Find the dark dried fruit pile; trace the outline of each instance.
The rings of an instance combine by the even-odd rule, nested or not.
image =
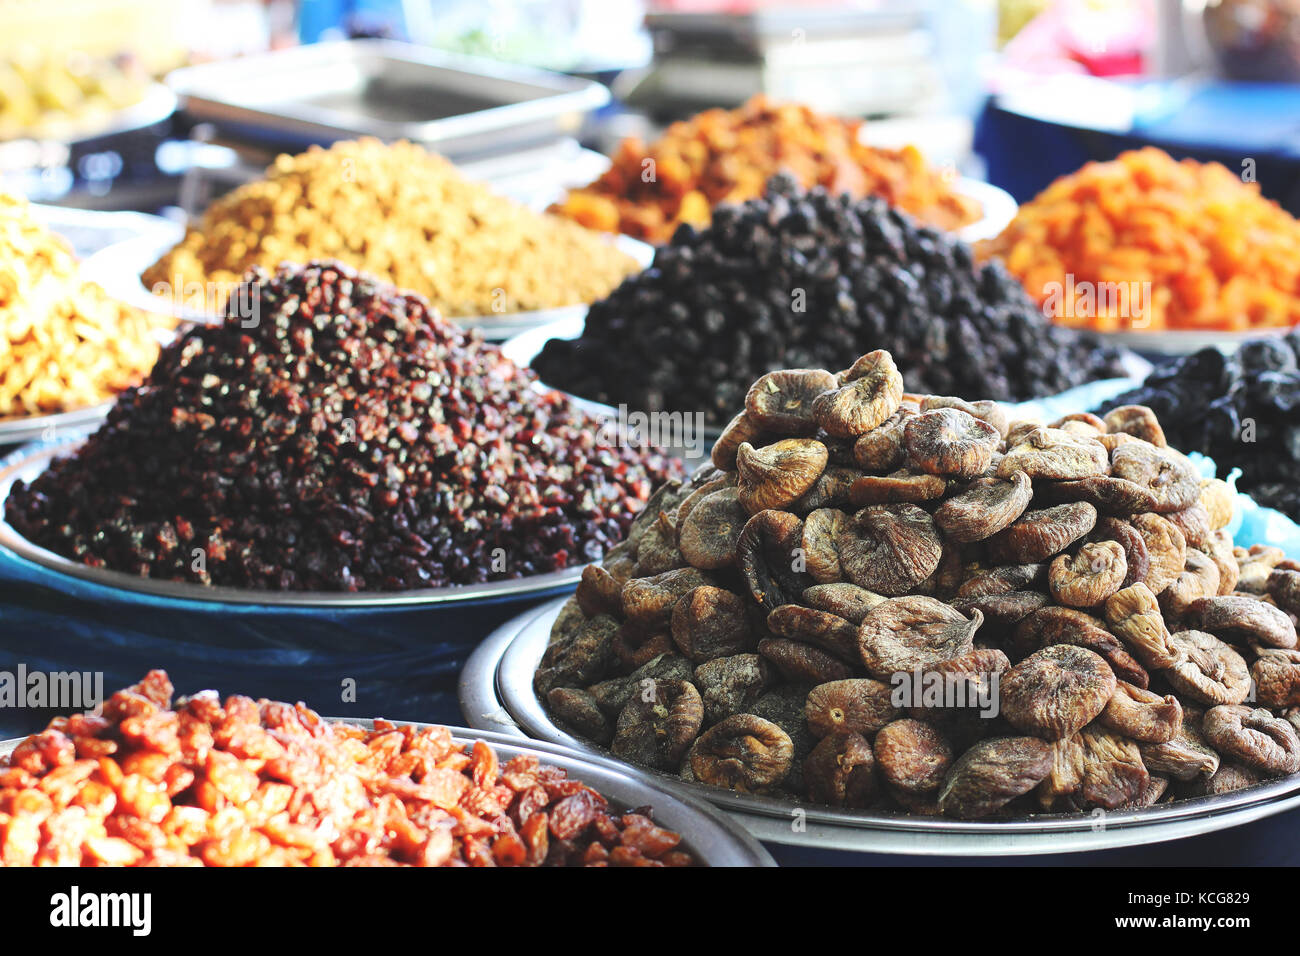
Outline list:
[[[1223,475],[1236,466],[1243,470],[1237,486],[1263,505],[1278,509],[1300,522],[1300,394],[1300,329],[1283,336],[1246,342],[1231,358],[1211,347],[1164,364],[1151,373],[1141,387],[1118,398],[1105,408],[1131,403],[1145,404],[1157,412],[1171,442],[1188,451],[1198,451],[1213,458]]]
[[[59,461],[28,485],[17,483],[7,504],[6,519],[30,541],[84,564],[152,577],[258,589],[307,590],[397,590],[528,576],[595,560],[624,533],[652,488],[675,468],[659,456],[599,444],[599,424],[561,396],[536,391],[533,377],[502,357],[498,349],[439,320],[420,297],[400,293],[336,263],[314,263],[269,274],[252,271],[223,325],[192,330],[165,350],[146,383],[121,397],[103,426],[76,455]]]
[[[1051,325],[1000,263],[975,267],[969,246],[933,229],[921,227],[877,198],[833,197],[819,187],[803,194],[788,176],[773,178],[765,198],[716,209],[711,226],[698,232],[682,226],[668,245],[659,248],[652,268],[630,279],[590,309],[581,339],[550,341],[532,363],[545,382],[590,399],[646,411],[703,412],[709,421],[722,425],[743,399],[750,382],[767,371],[795,366],[818,367],[879,347],[890,351],[914,389],[942,394],[960,393],[998,400],[1018,400],[1052,394],[1089,380],[1123,375],[1117,351],[1101,346],[1097,337]]]
[[[101,716],[77,715],[57,719],[0,759],[0,866],[64,865],[113,866],[689,866],[696,862],[677,834],[655,825],[644,810],[620,812],[600,793],[531,755],[517,755],[503,765],[489,744],[457,745],[448,728],[397,726],[379,719],[373,728],[327,723],[307,707],[231,695],[224,702],[211,690],[171,703],[173,688],[165,672],[152,670],[140,683],[111,696]]]
[[[1013,420],[994,402],[906,393],[890,354],[877,350],[840,373],[806,369],[774,372],[757,379],[705,465],[689,481],[664,484],[602,566],[591,565],[554,626],[533,684],[558,722],[629,761],[705,784],[844,807],[970,818],[1142,807],[1179,797],[1220,793],[1300,770],[1299,564],[1272,547],[1236,548],[1226,529],[1234,512],[1232,490],[1220,479],[1203,480],[1183,455],[1171,448],[1150,408],[1123,405],[1104,417],[1077,413],[1049,425]]]

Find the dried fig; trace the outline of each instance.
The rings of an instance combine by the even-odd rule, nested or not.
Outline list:
[[[1051,769],[1036,789],[1035,794],[1041,806],[1046,810],[1064,802],[1063,798],[1073,797],[1081,791],[1084,775],[1084,750],[1080,735],[1076,734],[1051,743]]]
[[[1044,509],[1025,512],[1023,516],[988,541],[989,557],[998,563],[1013,564],[1037,563],[1058,554],[1092,530],[1097,520],[1097,510],[1087,502],[1075,502]]]
[[[1110,540],[1119,543],[1124,551],[1127,570],[1122,586],[1126,588],[1136,583],[1144,581],[1150,569],[1150,557],[1143,537],[1127,522],[1111,517],[1100,517],[1088,540]]]
[[[1216,531],[1225,528],[1232,520],[1235,504],[1235,495],[1231,486],[1217,478],[1201,479],[1199,501],[1207,513],[1211,530]]]
[[[1170,585],[1185,568],[1186,560],[1186,543],[1181,531],[1164,517],[1154,513],[1144,513],[1130,518],[1129,523],[1143,538],[1150,560],[1150,565],[1144,582],[1154,594],[1158,594]]]
[[[843,438],[860,436],[884,422],[899,408],[903,394],[902,378],[889,352],[877,350],[858,359],[850,369],[840,375],[842,387],[818,396],[813,405],[813,413],[818,425],[830,435]]]
[[[849,730],[869,737],[900,716],[900,710],[892,702],[892,691],[890,686],[880,681],[868,679],[846,679],[819,684],[808,693],[805,704],[805,719],[810,732],[819,737]]]
[[[901,407],[886,420],[876,427],[859,436],[855,441],[853,452],[855,462],[864,470],[871,472],[889,472],[901,466],[906,456],[903,440],[903,429],[907,420],[917,414],[906,407]]]
[[[1111,732],[1104,727],[1094,724],[1082,730],[1078,735],[1083,751],[1083,775],[1081,794],[1086,804],[1109,809],[1116,809],[1137,799],[1149,781],[1149,776],[1136,743]]]
[[[825,584],[840,582],[843,578],[836,541],[840,531],[850,519],[846,513],[837,509],[826,508],[813,511],[804,519],[802,534],[802,545],[807,573],[817,582]]]
[[[1027,657],[1003,676],[1001,684],[1001,711],[1006,720],[1018,729],[1052,741],[1073,735],[1100,714],[1115,691],[1116,679],[1107,662],[1094,652],[1072,645],[1053,645]]]
[[[1017,471],[1024,471],[1031,479],[1068,480],[1107,474],[1110,470],[1109,456],[1103,446],[1094,439],[1075,436],[1063,430],[1039,427],[1025,434],[1016,445],[1012,446],[1008,435],[1008,449],[998,467],[997,476],[1007,478]]]
[[[988,468],[993,454],[1001,443],[1001,433],[991,425],[958,409],[944,408],[922,413],[907,420],[904,426],[904,443],[911,466],[930,474],[971,480],[980,475]]]
[[[922,413],[938,409],[957,409],[994,427],[1002,438],[1006,437],[1010,424],[1004,408],[997,402],[985,400],[970,402],[955,397],[930,395],[924,398],[920,406]]]
[[[1179,511],[1170,512],[1165,515],[1183,534],[1188,548],[1202,549],[1206,546],[1212,533],[1208,513],[1199,500],[1192,505]]]
[[[544,653],[534,677],[534,687],[539,696],[544,696],[555,687],[572,687],[589,685],[606,676],[614,661],[613,642],[619,628],[618,622],[607,615],[599,615],[584,621],[563,638],[550,644]]]
[[[860,624],[872,608],[887,599],[883,596],[847,582],[841,582],[832,584],[818,585],[805,589],[802,595],[803,600],[809,607],[829,613],[845,619],[855,624]]]
[[[820,509],[837,507],[850,503],[850,494],[853,484],[860,476],[860,471],[855,468],[833,465],[828,465],[811,489],[790,506],[790,510],[800,514],[805,514]],[[828,456],[833,452],[828,445]]]
[[[938,566],[942,553],[942,544],[933,521],[929,515],[913,504],[871,506],[857,513],[851,522],[841,530],[837,543],[842,571],[850,582],[872,591],[889,596],[904,594],[931,575]]]
[[[1082,608],[1097,606],[1119,590],[1127,571],[1127,567],[1123,549],[1116,541],[1103,541],[1085,544],[1073,555],[1062,554],[1053,560],[1049,569],[1049,587],[1053,597],[1061,604]]]
[[[1156,505],[1149,510],[1159,513],[1180,511],[1198,502],[1200,490],[1200,476],[1185,457],[1171,449],[1161,448],[1142,442],[1120,445],[1111,455],[1111,475],[1130,481],[1151,491],[1156,496]]]
[[[690,759],[691,769],[696,779],[708,785],[724,787],[742,792],[761,792],[781,783],[789,773],[793,762],[793,745],[789,736],[776,724],[750,714],[737,714],[720,721],[702,734],[691,751]]]
[[[1100,723],[1122,735],[1137,741],[1149,743],[1165,743],[1173,740],[1182,728],[1183,713],[1181,705],[1174,695],[1162,696],[1120,680],[1114,694],[1098,718]]]
[[[592,564],[583,568],[582,576],[574,595],[583,611],[588,617],[603,614],[618,614],[621,610],[621,597],[622,585],[601,566]]]
[[[749,520],[742,531],[737,548],[740,568],[753,599],[769,611],[780,605],[790,603],[812,582],[803,570],[802,541],[802,520],[786,512],[769,510],[758,513]]]
[[[717,570],[735,565],[740,535],[750,515],[740,503],[738,488],[731,487],[721,489],[705,497],[695,505],[681,522],[678,533],[678,545],[682,556],[690,565],[703,570]]]
[[[956,598],[970,598],[1001,594],[1024,589],[1043,583],[1046,577],[1046,566],[1042,564],[1021,564],[1000,566],[978,571],[972,574],[960,585],[955,594]]]
[[[1122,640],[1127,647],[1145,667],[1156,669],[1171,667],[1179,660],[1179,653],[1166,626],[1156,597],[1145,584],[1138,583],[1115,593],[1105,603],[1104,614],[1111,631]]]
[[[1185,714],[1183,725],[1173,739],[1164,743],[1139,743],[1139,751],[1149,772],[1164,774],[1180,781],[1209,780],[1220,767],[1219,753],[1209,746],[1199,729],[1198,722],[1187,719]]]
[[[1202,730],[1208,742],[1223,755],[1267,775],[1286,775],[1300,772],[1300,738],[1290,723],[1265,709],[1238,705],[1221,705],[1210,708],[1203,719]]]
[[[1193,603],[1205,597],[1217,595],[1220,581],[1219,569],[1204,553],[1192,548],[1187,548],[1185,568],[1159,596],[1161,607],[1170,618],[1179,619],[1186,614]]]
[[[884,780],[891,786],[904,792],[921,795],[935,793],[940,789],[955,757],[951,743],[939,729],[932,724],[914,719],[902,719],[889,724],[879,731],[872,746],[877,766]]]
[[[823,738],[813,749],[803,763],[803,776],[808,797],[812,801],[840,807],[861,808],[869,805],[876,793],[875,760],[871,745],[860,734],[852,732],[837,732]]]
[[[1281,710],[1300,706],[1300,652],[1293,650],[1263,649],[1251,667],[1251,674],[1256,690],[1256,697],[1259,703],[1268,707]]]
[[[1164,673],[1166,678],[1180,696],[1209,705],[1242,703],[1248,698],[1251,688],[1250,675],[1245,661],[1236,651],[1212,635],[1201,631],[1189,630],[1173,634],[1170,641],[1178,654],[1178,661]]]
[[[723,430],[713,447],[711,454],[711,463],[721,470],[730,471],[735,468],[739,446],[748,443],[756,447],[760,447],[776,437],[768,433],[746,412],[740,412]]]
[[[1084,501],[1094,505],[1099,511],[1125,515],[1153,510],[1158,503],[1156,495],[1149,489],[1126,479],[1109,476],[1094,476],[1083,479],[1044,483],[1040,493],[1044,499],[1063,502]]]
[[[1106,430],[1113,433],[1123,433],[1131,435],[1157,447],[1163,447],[1167,444],[1165,435],[1156,415],[1149,407],[1138,405],[1125,405],[1114,408],[1103,419]]]
[[[944,478],[931,474],[920,474],[899,470],[885,476],[864,475],[856,478],[850,488],[849,495],[850,501],[857,506],[903,502],[923,502],[941,498],[947,490],[947,483]]]
[[[1007,528],[1023,514],[1029,503],[1033,493],[1029,477],[1022,472],[1015,472],[1006,478],[980,478],[973,482],[960,493],[943,502],[934,512],[934,521],[948,539],[960,543],[967,543],[984,540]]]
[[[644,766],[667,771],[675,771],[700,730],[704,715],[703,703],[694,685],[686,681],[671,681],[650,679],[642,682],[618,717],[610,750],[617,757]]]
[[[754,639],[744,601],[734,593],[712,586],[701,586],[689,591],[678,600],[672,611],[670,624],[673,641],[685,656],[697,664],[716,658],[735,655],[754,648]]]
[[[890,599],[873,608],[860,625],[858,638],[861,657],[867,671],[875,677],[883,679],[965,654],[973,650],[973,636],[984,618],[978,611],[969,619],[950,606],[932,598],[915,595]]]
[[[1149,685],[1149,676],[1139,663],[1127,652],[1121,642],[1096,618],[1083,612],[1068,608],[1049,606],[1034,612],[1019,622],[1014,633],[1017,648],[1027,653],[1057,644],[1070,644],[1088,649],[1102,657],[1110,666],[1117,678],[1144,688]]]
[[[850,678],[853,670],[836,657],[810,644],[779,638],[770,638],[759,641],[758,652],[771,663],[790,682],[819,683]]]
[[[962,818],[977,818],[987,816],[1038,785],[1051,770],[1052,760],[1051,747],[1035,737],[1002,737],[981,741],[963,754],[952,766],[939,793],[939,806],[944,815]]]
[[[546,696],[547,707],[556,718],[583,737],[602,744],[608,743],[612,735],[612,727],[591,693],[580,688],[552,688]]]
[[[703,573],[693,568],[682,568],[647,577],[636,578],[627,582],[621,592],[622,609],[625,620],[649,632],[662,630],[667,631],[670,625],[673,609],[678,600],[693,589],[711,583]]]
[[[705,710],[705,722],[711,725],[735,714],[747,711],[772,683],[772,667],[759,655],[746,653],[710,660],[698,666],[694,673],[694,682],[700,693]]]
[[[1199,627],[1223,639],[1243,642],[1252,640],[1267,646],[1287,649],[1297,647],[1297,633],[1295,624],[1287,614],[1277,607],[1251,596],[1234,594],[1205,598],[1194,601],[1188,610],[1191,619],[1199,623]]]
[[[857,661],[857,625],[834,614],[794,604],[787,604],[774,609],[767,617],[767,628],[778,637],[815,645],[845,661],[852,662]]]
[[[814,439],[797,438],[781,440],[758,449],[748,443],[742,443],[737,452],[738,498],[742,506],[751,514],[770,509],[782,509],[788,507],[812,488],[825,469],[828,458],[827,446]]]
[[[797,436],[813,435],[818,428],[812,410],[814,400],[820,395],[838,388],[836,377],[828,371],[815,369],[799,369],[770,372],[762,376],[750,387],[745,400],[745,411],[751,421],[763,430],[782,435]]]
[[[1281,608],[1290,613],[1300,615],[1300,572],[1286,569],[1273,569],[1267,579],[1267,592]]]

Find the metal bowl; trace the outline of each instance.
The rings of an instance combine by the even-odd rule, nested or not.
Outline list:
[[[188,302],[183,289],[181,299],[155,294],[143,285],[141,274],[183,239],[186,230],[178,224],[169,223],[171,228],[158,230],[114,245],[88,258],[83,267],[88,276],[98,282],[114,297],[145,310],[172,314],[179,319],[205,324],[217,324],[224,320],[221,314]],[[461,328],[479,330],[488,341],[502,341],[515,334],[550,325],[556,322],[576,319],[581,324],[588,307],[585,303],[533,311],[447,318]],[[631,237],[619,235],[606,237],[614,246],[634,259],[645,269],[655,254],[652,246]]]
[[[386,592],[356,592],[265,591],[151,579],[117,571],[93,568],[70,560],[30,542],[3,520],[5,504],[15,480],[34,480],[53,458],[73,453],[85,439],[84,435],[70,439],[27,446],[0,462],[0,545],[20,558],[69,577],[121,591],[177,600],[274,607],[354,608],[453,605],[546,595],[575,587],[582,570],[581,566],[519,579],[458,586]]]
[[[519,737],[449,726],[456,744],[469,745],[478,740],[489,743],[504,761],[520,755],[535,755],[544,763],[559,767],[609,798],[616,805],[625,810],[650,805],[656,823],[682,835],[684,847],[709,867],[774,867],[775,863],[769,853],[741,826],[703,801],[662,785],[639,770],[605,759],[544,743],[520,742]],[[0,756],[7,754],[20,742],[21,738],[0,742]],[[344,722],[372,726],[372,721],[357,720]],[[428,724],[401,722],[416,727],[433,726]]]
[[[1168,841],[1224,829],[1300,807],[1300,776],[1274,780],[1230,794],[1178,801],[1145,809],[1079,814],[1044,814],[1003,821],[963,821],[838,809],[820,805],[748,795],[686,782],[672,776],[642,769],[662,781],[664,786],[704,799],[733,816],[747,830],[764,842],[856,852],[975,857],[1052,854],[1112,849]],[[462,672],[459,693],[463,714],[472,727],[559,744],[592,755],[609,757],[601,748],[568,734],[553,722],[532,690],[532,678],[563,600],[555,600],[507,622],[480,644]]]

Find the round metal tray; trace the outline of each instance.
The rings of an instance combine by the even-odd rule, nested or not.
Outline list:
[[[105,417],[114,402],[110,400],[96,405],[65,412],[21,417],[0,418],[0,447],[27,443],[39,440],[51,440],[70,431],[79,431],[97,424]]]
[[[177,97],[165,84],[155,82],[148,85],[141,99],[134,103],[89,122],[65,122],[38,133],[19,133],[8,138],[15,139],[32,139],[40,141],[73,144],[116,135],[144,128],[167,120],[175,113],[177,106]]]
[[[489,743],[504,761],[519,755],[535,755],[544,763],[559,767],[609,798],[616,805],[626,810],[649,805],[656,823],[682,835],[684,847],[709,867],[772,867],[776,865],[769,853],[741,826],[703,801],[664,786],[637,770],[610,760],[539,742],[521,741],[519,737],[450,726],[456,744],[469,745],[478,740]],[[0,756],[10,752],[20,740],[0,741]],[[434,725],[395,720],[399,726],[429,727]],[[340,722],[372,726],[372,721],[344,720]]]
[[[119,243],[88,258],[84,265],[85,271],[115,297],[143,309],[163,312],[188,321],[211,324],[222,321],[221,314],[153,293],[141,282],[141,274],[184,238],[185,230],[179,224],[171,223],[169,228]],[[502,341],[513,335],[562,321],[576,319],[581,325],[588,307],[585,303],[541,310],[468,317],[448,317],[450,321],[464,328],[479,330],[488,341]],[[632,257],[645,269],[653,259],[654,247],[631,237],[619,235],[608,237],[615,247]]]
[[[537,595],[575,586],[581,575],[581,566],[520,579],[459,586],[386,592],[356,592],[263,591],[143,578],[123,572],[87,567],[29,542],[3,520],[5,505],[14,481],[33,479],[42,472],[53,458],[72,453],[84,440],[84,435],[70,439],[25,447],[0,462],[0,546],[21,558],[69,577],[117,590],[177,600],[275,607],[313,607],[328,608],[401,607],[425,605],[452,605]]]
[[[966,821],[864,812],[748,795],[686,782],[672,776],[644,770],[670,787],[705,800],[728,812],[746,829],[764,842],[860,852],[971,857],[1071,853],[1141,845],[1189,837],[1247,823],[1300,806],[1300,776],[1275,780],[1226,795],[1178,801],[1145,809],[1088,814],[1046,814],[1005,821]],[[532,690],[532,678],[563,600],[556,600],[526,612],[498,629],[476,648],[462,673],[459,694],[464,718],[476,729],[538,739],[609,759],[607,752],[560,729],[550,718]]]

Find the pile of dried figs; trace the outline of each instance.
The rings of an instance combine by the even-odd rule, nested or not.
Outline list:
[[[876,350],[840,373],[803,369],[768,373],[756,381],[704,466],[687,481],[665,484],[601,566],[591,565],[555,624],[533,684],[557,722],[628,761],[705,784],[850,808],[975,818],[1142,807],[1177,798],[1225,792],[1300,770],[1300,660],[1295,626],[1300,607],[1300,564],[1274,548],[1235,548],[1228,532],[1234,494],[1223,481],[1202,478],[1185,457],[1167,445],[1156,415],[1140,405],[1072,415],[1050,424],[1014,420],[995,402],[908,393],[889,353]]]

